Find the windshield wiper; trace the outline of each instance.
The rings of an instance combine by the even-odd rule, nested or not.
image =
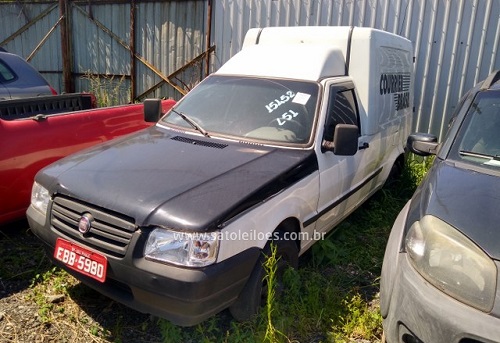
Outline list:
[[[487,159],[498,161],[500,161],[500,156],[496,155],[492,155],[474,152],[461,150],[459,153],[460,155],[467,156],[475,157]]]
[[[210,136],[207,131],[202,128],[201,126],[188,116],[185,114],[181,112],[174,110],[176,109],[172,109],[170,110],[178,115],[191,126],[196,130],[203,134],[206,137],[210,138]]]

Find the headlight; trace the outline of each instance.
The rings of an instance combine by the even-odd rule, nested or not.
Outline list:
[[[495,264],[484,252],[465,236],[453,227],[441,220],[431,215],[426,215],[421,220],[414,223],[407,234],[405,244],[407,252],[414,267],[426,280],[445,293],[462,302],[485,312],[491,311],[494,302],[496,289],[497,271]]]
[[[48,204],[50,199],[50,195],[47,189],[46,189],[42,186],[36,182],[35,181],[32,188],[31,199],[31,205],[36,209],[45,215],[47,212]]]
[[[184,266],[195,267],[200,267],[210,265],[216,261],[218,250],[218,236],[217,232],[207,233],[188,233],[178,232],[159,228],[152,231],[145,246],[145,255],[146,259]]]

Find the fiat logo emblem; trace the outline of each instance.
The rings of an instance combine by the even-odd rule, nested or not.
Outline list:
[[[78,224],[78,228],[79,232],[83,234],[87,234],[90,231],[93,219],[91,214],[89,213],[85,213],[80,219]]]

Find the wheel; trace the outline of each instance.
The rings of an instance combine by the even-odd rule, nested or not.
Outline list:
[[[404,163],[404,158],[398,158],[392,166],[387,179],[387,184],[390,185],[394,184],[394,183],[400,179],[403,172],[405,161]]]
[[[289,240],[284,240],[282,232],[278,232],[276,239],[268,242],[262,252],[248,280],[236,301],[229,307],[231,315],[238,321],[245,321],[250,319],[259,312],[260,307],[265,304],[267,293],[267,287],[265,279],[266,273],[263,264],[266,260],[266,256],[271,255],[271,244],[273,241],[276,246],[276,258],[278,259],[276,277],[277,281],[276,288],[276,293],[279,294],[282,289],[282,277],[285,270],[289,267],[298,268],[298,249],[295,241]]]

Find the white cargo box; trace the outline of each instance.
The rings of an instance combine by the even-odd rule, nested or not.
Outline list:
[[[399,110],[407,111],[406,117],[411,117],[412,109],[407,105],[412,103],[410,88],[412,88],[413,51],[411,42],[403,37],[377,29],[361,27],[341,27],[320,26],[316,27],[271,27],[262,29],[256,28],[249,30],[245,37],[242,50],[218,70],[216,74],[241,75],[297,79],[313,81],[321,81],[328,78],[347,76],[351,77],[356,87],[360,106],[360,117],[368,116],[367,107],[374,111],[381,111],[382,114],[370,114],[379,120],[363,120],[365,124],[362,129],[364,134],[373,134],[378,131],[378,126],[385,125],[392,120],[401,117]]]

